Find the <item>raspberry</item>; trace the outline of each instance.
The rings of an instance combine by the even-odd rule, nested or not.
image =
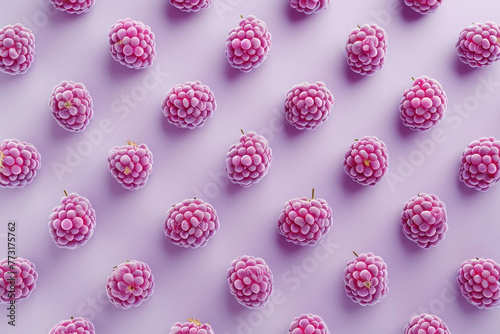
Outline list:
[[[145,25],[139,21],[135,21],[127,18],[116,21],[118,22],[110,28],[108,32],[108,40],[111,54],[113,58],[121,64],[134,69],[141,69],[151,67],[156,57],[154,35],[149,26]]]
[[[358,256],[355,252],[356,258],[348,262],[344,274],[345,289],[348,296],[351,300],[363,306],[370,305],[374,305],[380,302],[386,295],[388,291],[388,287],[387,266],[381,257],[375,255],[371,252],[364,254]]]
[[[231,181],[244,187],[248,187],[258,182],[268,173],[272,160],[272,151],[268,144],[267,140],[262,136],[252,131],[246,134],[242,131],[243,134],[240,138],[239,142],[230,147],[226,157],[226,165],[225,169]]]
[[[198,321],[200,320],[188,318],[188,322],[180,323],[182,322],[176,322],[170,330],[170,334],[214,334],[212,327],[207,323],[203,324]]]
[[[461,158],[461,165],[459,171],[459,180],[463,182],[467,186],[482,191],[486,191],[500,180],[500,141],[495,139],[494,137],[484,137],[474,141],[467,146],[464,151]]]
[[[292,199],[285,203],[284,207],[280,213],[277,223],[279,233],[284,236],[287,241],[302,246],[308,245],[313,246],[322,241],[326,233],[330,230],[332,223],[332,210],[326,201],[320,198],[314,199],[314,188],[311,199],[305,197]]]
[[[306,82],[295,86],[288,92],[284,107],[286,119],[290,124],[301,130],[305,129],[310,130],[315,128],[325,122],[329,116],[334,102],[334,97],[323,82],[319,81],[313,84],[310,84]]]
[[[109,300],[117,307],[127,309],[133,306],[138,306],[150,298],[154,291],[154,277],[149,266],[145,263],[140,261],[132,260],[121,264],[116,267],[108,278],[106,287]]]
[[[423,14],[429,14],[435,12],[440,6],[442,2],[442,0],[404,0],[405,4],[418,13]]]
[[[75,318],[71,317],[71,319],[61,321],[52,327],[48,334],[95,334],[95,328],[93,324],[90,320],[86,318],[80,317]]]
[[[500,59],[500,27],[496,24],[492,22],[488,22],[484,23],[476,23],[466,28],[461,31],[456,46],[456,50],[460,60],[464,63],[472,67],[482,68],[491,65],[499,59]]]
[[[288,334],[331,334],[326,324],[320,316],[312,314],[303,314],[294,318],[292,322],[288,331]]]
[[[438,125],[443,117],[447,107],[447,97],[440,83],[436,80],[426,76],[422,76],[414,80],[413,86],[403,92],[403,97],[400,102],[400,116],[404,125],[413,130],[417,130],[423,132],[428,130],[432,127]]]
[[[94,6],[96,0],[50,0],[56,9],[72,14],[81,14],[87,12]]]
[[[345,154],[345,159],[343,164],[344,170],[353,180],[362,185],[368,185],[373,186],[381,180],[388,170],[388,152],[385,143],[374,136],[366,136],[361,139],[353,142]]]
[[[437,246],[443,239],[448,228],[447,221],[447,217],[445,205],[436,195],[421,193],[410,199],[404,206],[401,216],[401,223],[403,232],[409,240],[413,241],[420,247],[426,249]]]
[[[331,2],[331,0],[289,0],[291,7],[295,9],[299,12],[301,12],[307,14],[317,13],[318,12],[327,9],[327,8]]]
[[[360,27],[359,26],[352,30],[348,38],[346,47],[347,55],[347,62],[351,69],[356,73],[369,76],[380,70],[383,66],[385,62],[387,51],[387,35],[383,28],[380,27],[375,24],[370,25],[366,24]]]
[[[116,146],[111,149],[108,156],[108,166],[112,175],[124,188],[134,190],[138,189],[146,185],[148,178],[152,171],[153,165],[153,156],[151,152],[145,144],[138,145],[134,142],[128,141],[128,144],[120,147]]]
[[[237,258],[233,260],[230,267],[227,272],[227,278],[231,294],[235,297],[238,302],[248,308],[259,309],[265,306],[273,292],[273,276],[267,264],[263,259],[245,255]]]
[[[180,10],[184,12],[198,12],[199,10],[208,8],[211,4],[213,0],[169,0],[172,5]]]
[[[0,187],[7,188],[22,188],[26,185],[31,183],[41,167],[41,156],[35,147],[31,144],[26,142],[22,142],[16,139],[7,139],[0,143]]]
[[[167,211],[166,218],[163,225],[165,236],[173,243],[179,246],[184,247],[196,248],[205,246],[210,238],[212,238],[219,229],[219,221],[216,210],[208,203],[200,199],[195,198],[193,199],[187,199],[173,206]]]
[[[68,194],[65,191],[66,196],[61,199],[61,204],[53,209],[49,219],[49,231],[54,241],[58,247],[63,248],[75,249],[85,244],[92,236],[94,232],[96,221],[96,216],[91,204],[88,199],[75,193]]]
[[[162,111],[168,122],[180,128],[187,128],[192,129],[203,126],[207,118],[211,117],[216,108],[215,96],[208,86],[203,85],[199,80],[176,85],[168,91],[162,102]]]
[[[88,90],[86,88],[82,83],[76,83],[72,81],[62,81],[61,83],[55,86],[49,100],[49,107],[51,108],[53,116],[61,127],[71,132],[79,132],[84,130],[93,116],[93,101]]]
[[[24,74],[30,67],[34,60],[35,50],[35,37],[30,29],[19,23],[13,26],[11,25],[7,25],[0,29],[0,71],[12,75]]]
[[[495,308],[500,306],[500,265],[491,259],[475,258],[477,259],[467,260],[462,263],[458,273],[457,281],[463,297],[470,303],[480,309],[486,308],[487,309]]]
[[[272,43],[271,35],[268,31],[266,24],[262,21],[251,15],[246,18],[242,18],[237,27],[231,30],[226,40],[226,49],[225,54],[231,66],[244,72],[248,72],[258,67],[267,59]]]
[[[6,257],[0,261],[0,302],[8,304],[13,300],[18,303],[28,298],[36,287],[36,283],[38,276],[35,265],[27,259],[17,257],[9,261]],[[15,286],[11,286],[13,282]],[[15,294],[11,294],[13,290]]]
[[[424,313],[413,317],[410,321],[406,326],[404,330],[404,334],[426,334],[430,333],[441,334],[450,334],[449,330],[445,323],[437,316],[430,314]]]

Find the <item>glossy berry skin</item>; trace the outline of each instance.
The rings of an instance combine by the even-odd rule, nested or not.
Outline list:
[[[387,173],[389,165],[389,157],[387,148],[384,142],[374,136],[366,136],[358,140],[355,140],[346,151],[343,165],[345,173],[354,181],[362,185],[366,185],[373,186],[382,180],[383,176]]]
[[[310,314],[303,314],[294,318],[292,322],[289,327],[288,334],[331,334],[326,324],[320,316],[314,314],[308,313]]]
[[[171,5],[184,12],[197,12],[203,9],[207,8],[211,5],[213,0],[169,0]]]
[[[180,323],[182,322],[176,322],[170,330],[169,334],[216,334],[212,328],[209,323],[202,324],[196,319],[188,319],[188,322]]]
[[[87,12],[95,5],[95,0],[49,0],[54,6],[57,10],[64,11],[70,14],[82,14]]]
[[[500,265],[491,259],[475,258],[477,259],[468,260],[463,262],[458,272],[457,280],[462,296],[470,303],[480,309],[492,309],[500,306]]]
[[[370,76],[381,70],[385,62],[387,51],[387,35],[384,29],[375,24],[370,25],[365,24],[360,27],[357,27],[352,30],[348,38],[346,46],[347,58],[347,62],[353,72],[363,75]]]
[[[63,320],[56,324],[52,328],[49,332],[49,334],[96,334],[95,327],[91,321],[86,318],[80,317],[72,318],[71,319]]]
[[[414,316],[406,326],[405,325],[404,334],[450,334],[449,330],[445,323],[437,316],[432,314],[423,313],[419,315]]]
[[[460,60],[464,63],[475,68],[482,68],[493,65],[494,63],[500,59],[500,28],[496,23],[490,22],[484,23],[476,23],[464,29],[460,32],[458,40],[455,46]]]
[[[30,297],[36,286],[36,282],[38,278],[38,274],[36,270],[36,266],[30,260],[19,257],[14,258],[16,259],[11,259],[5,258],[0,261],[0,302],[10,305],[12,300],[16,304]],[[12,282],[14,282],[14,287],[12,287]],[[15,294],[11,294],[13,290]]]
[[[116,146],[111,149],[108,155],[108,167],[113,177],[125,188],[131,190],[136,190],[145,186],[152,171],[153,167],[153,156],[147,145],[143,144],[138,145],[133,142],[129,141],[127,145],[120,147]]]
[[[26,73],[33,63],[35,54],[35,37],[30,29],[19,23],[12,25],[7,25],[0,29],[0,71],[12,75],[17,75]]]
[[[464,183],[467,187],[475,189],[479,191],[486,191],[499,182],[500,178],[500,140],[497,140],[493,137],[483,137],[470,143],[465,149],[462,154],[461,163],[458,174],[459,174],[459,180]]]
[[[6,139],[0,143],[0,187],[5,188],[22,188],[31,183],[37,174],[42,165],[41,162],[41,155],[32,144],[15,139]]]
[[[404,0],[404,3],[413,10],[418,13],[423,14],[429,14],[434,12],[441,6],[442,2],[442,0]]]
[[[295,9],[299,12],[306,14],[310,14],[317,13],[323,10],[326,10],[331,2],[331,0],[289,0],[290,6]]]

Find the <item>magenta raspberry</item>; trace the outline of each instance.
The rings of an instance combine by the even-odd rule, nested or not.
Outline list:
[[[331,0],[289,0],[290,6],[300,12],[307,14],[312,14],[327,9],[329,5],[331,2]]]
[[[470,303],[480,309],[492,309],[500,306],[500,265],[491,259],[475,258],[475,259],[464,261],[459,270],[457,280],[462,296]]]
[[[292,125],[301,130],[306,129],[311,130],[324,123],[328,118],[333,107],[334,101],[334,97],[323,82],[319,81],[312,84],[305,82],[291,88],[286,97],[284,108],[286,120]]]
[[[169,334],[214,334],[212,327],[207,323],[202,323],[197,319],[193,319],[189,318],[187,322],[182,323],[177,321],[170,330]]]
[[[331,334],[326,324],[320,316],[313,314],[308,314],[303,314],[297,317],[295,317],[289,327],[288,334]]]
[[[459,180],[469,187],[481,191],[486,191],[500,180],[500,141],[495,139],[494,137],[483,137],[472,142],[465,148],[461,158],[461,165],[459,171]]]
[[[208,8],[211,4],[213,0],[169,0],[172,5],[180,10],[184,12],[198,12],[199,10]]]
[[[79,132],[84,130],[89,123],[93,116],[93,101],[87,88],[81,83],[76,83],[72,81],[62,81],[61,83],[55,86],[49,99],[49,106],[52,111],[52,115],[61,127],[71,132]]]
[[[414,316],[406,326],[404,330],[404,334],[426,334],[430,333],[441,334],[450,334],[449,330],[445,323],[437,316],[432,314],[423,313],[419,315]]]
[[[267,58],[272,44],[272,38],[265,23],[251,15],[246,18],[242,18],[237,27],[231,30],[226,40],[226,49],[225,54],[231,66],[244,72],[248,72],[255,68],[259,67]]]
[[[183,84],[178,84],[171,88],[167,93],[162,102],[162,111],[168,122],[180,128],[187,128],[192,129],[203,126],[207,119],[212,116],[217,107],[215,97],[213,93],[208,86],[204,85],[199,81],[190,81]]]
[[[496,24],[492,22],[487,22],[485,23],[476,23],[466,28],[461,31],[456,46],[456,51],[461,61],[469,66],[481,68],[492,65],[494,63],[500,58],[500,27]]]
[[[6,139],[0,143],[0,187],[5,188],[22,188],[32,182],[38,171],[41,167],[41,155],[33,145],[29,143],[20,141],[16,139]]]
[[[38,278],[38,274],[35,265],[27,259],[17,257],[9,260],[5,258],[0,261],[0,302],[8,304],[13,300],[16,304],[28,298],[29,298],[36,286],[36,282]],[[12,282],[12,273],[15,277]],[[15,283],[13,288],[11,282]],[[12,295],[12,291],[14,291],[14,295]]]
[[[227,278],[231,294],[235,297],[238,302],[248,308],[259,309],[265,306],[273,292],[273,276],[269,267],[263,259],[245,255],[237,258],[233,260],[230,267],[227,272]]]
[[[81,14],[86,12],[90,10],[95,4],[95,0],[50,0],[56,9],[72,14]]]
[[[387,148],[384,142],[374,136],[366,136],[362,138],[354,141],[346,152],[344,162],[343,164],[344,170],[353,180],[362,185],[368,185],[373,186],[379,182],[388,171],[388,153]]]
[[[72,317],[69,319],[63,320],[56,324],[52,328],[49,332],[49,334],[96,334],[95,328],[93,324],[89,319],[82,317],[78,317],[74,318]]]
[[[138,145],[134,142],[128,140],[128,145],[122,146],[120,147],[116,146],[111,149],[108,156],[108,167],[113,177],[126,189],[135,190],[145,186],[152,171],[153,167],[153,156],[147,145],[143,144]]]
[[[154,35],[150,27],[139,21],[135,21],[129,18],[117,20],[117,23],[110,28],[108,32],[108,39],[110,51],[113,58],[121,64],[134,69],[144,69],[152,66],[156,56]]]
[[[418,13],[423,14],[429,14],[434,12],[439,8],[442,3],[442,0],[404,0],[405,4],[412,9]]]
[[[384,29],[375,24],[370,25],[364,24],[363,26],[354,28],[349,35],[346,46],[347,56],[347,62],[351,69],[356,73],[369,76],[380,70],[383,66],[385,62],[387,51],[387,35]]]
[[[35,50],[35,37],[30,29],[19,23],[14,25],[7,25],[0,29],[0,71],[12,75],[24,74],[31,66],[34,60]]]

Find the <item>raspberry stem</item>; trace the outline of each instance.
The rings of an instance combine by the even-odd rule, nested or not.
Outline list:
[[[5,156],[4,155],[3,150],[0,154],[0,168],[1,170],[4,166],[3,165],[3,160]]]
[[[315,188],[312,188],[312,191],[311,200],[313,200],[315,195]]]
[[[245,134],[243,130],[244,129],[240,129],[241,133],[244,135]]]
[[[241,19],[245,18],[243,16],[243,15],[240,15]]]
[[[63,190],[64,193],[67,198],[68,196],[67,191],[65,190]]]
[[[69,101],[65,102],[64,107],[66,108],[70,108],[72,104],[70,103],[72,102]]]
[[[134,141],[128,140],[127,139],[127,144],[130,145],[131,145],[135,147],[137,147],[137,145]]]
[[[356,257],[360,257],[359,256],[354,250],[353,252]]]
[[[198,319],[194,318],[190,318],[186,319],[190,322],[191,322],[197,325],[202,325],[202,324]]]
[[[369,289],[370,289],[371,285],[372,284],[368,281],[366,281],[363,283],[366,288]]]
[[[357,27],[360,29],[361,29],[360,25],[358,23]]]
[[[415,79],[412,75],[411,79],[414,81],[415,81]]]
[[[370,161],[366,159],[363,161],[363,162],[366,167],[369,167],[370,165]]]

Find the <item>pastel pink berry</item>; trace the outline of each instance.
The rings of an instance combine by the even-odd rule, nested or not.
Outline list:
[[[314,314],[308,313],[310,314],[303,314],[294,318],[292,322],[289,327],[288,334],[331,334],[326,324],[320,316]]]
[[[146,144],[142,144],[138,145],[134,142],[128,140],[128,145],[120,146],[122,147],[116,146],[111,149],[108,156],[108,167],[113,177],[126,189],[135,190],[145,186],[152,171],[153,167],[153,155]]]
[[[96,223],[96,214],[90,202],[87,198],[74,193],[67,195],[65,191],[66,196],[61,199],[61,204],[53,209],[49,219],[49,231],[56,245],[61,248],[75,249],[85,245],[92,236],[94,232]]]
[[[378,303],[385,297],[388,292],[388,285],[387,266],[381,257],[375,255],[370,252],[357,255],[355,252],[356,258],[348,262],[344,274],[344,279],[345,289],[348,296],[352,301],[363,306],[370,305],[374,305]]]
[[[19,257],[9,260],[5,258],[0,261],[0,302],[8,304],[14,301],[16,304],[28,298],[29,298],[36,286],[36,282],[38,278],[38,274],[36,270],[36,266],[30,260]],[[11,294],[13,290],[15,294]]]
[[[447,97],[440,83],[436,80],[426,76],[422,76],[414,80],[412,87],[404,91],[403,96],[400,102],[400,116],[404,125],[413,130],[417,130],[422,132],[426,131],[439,124],[442,119],[447,108]]]
[[[227,272],[227,279],[231,294],[236,298],[237,302],[248,308],[255,309],[260,309],[266,305],[273,291],[273,276],[270,269],[267,264],[263,259],[245,255],[237,258],[233,260],[230,267]]]
[[[322,241],[324,237],[329,231],[332,225],[332,209],[324,199],[320,198],[314,198],[314,188],[313,193],[310,199],[306,197],[296,198],[287,201],[279,215],[277,223],[279,233],[289,242],[302,246],[313,246]]]
[[[225,170],[232,183],[238,184],[244,187],[248,187],[258,182],[268,173],[272,160],[272,151],[268,144],[266,138],[252,131],[244,135],[243,130],[239,142],[230,147],[226,157],[226,165]]]
[[[29,143],[20,141],[16,139],[6,139],[0,143],[0,187],[5,188],[22,188],[31,183],[41,167],[41,155],[33,145]]]
[[[327,9],[329,5],[331,2],[331,0],[289,0],[290,6],[300,12],[307,14],[312,14]]]
[[[213,93],[208,86],[204,85],[199,81],[189,81],[184,84],[178,84],[171,88],[167,93],[162,102],[162,111],[168,122],[180,128],[187,128],[192,129],[203,126],[207,119],[212,116],[217,107],[215,97]]]
[[[387,51],[387,35],[384,29],[375,24],[364,24],[353,29],[348,38],[346,46],[347,56],[347,62],[351,69],[356,73],[369,76],[382,69],[385,62]]]
[[[437,316],[432,314],[423,313],[419,315],[414,316],[406,326],[404,330],[404,334],[428,334],[432,333],[439,334],[450,334],[449,330],[445,323]]]
[[[210,204],[198,198],[187,199],[171,207],[167,212],[163,227],[165,235],[170,241],[176,245],[183,247],[195,248],[204,247],[207,243],[209,239],[213,237],[220,227],[218,216],[214,207]]]
[[[456,51],[461,61],[469,66],[481,68],[492,65],[494,63],[500,58],[500,28],[496,23],[490,22],[484,23],[477,23],[465,28],[460,32],[458,40],[456,44]]]
[[[412,9],[418,13],[423,14],[429,14],[435,12],[440,6],[442,2],[442,0],[404,0],[405,4]]]
[[[448,229],[447,220],[447,215],[445,205],[437,196],[433,194],[419,193],[418,196],[412,197],[404,206],[400,220],[403,232],[408,239],[413,241],[420,247],[426,249],[437,246],[445,236]]]
[[[199,10],[208,8],[211,4],[213,0],[169,0],[172,5],[180,10],[184,12],[198,12]]]
[[[119,20],[108,30],[108,39],[110,51],[113,58],[121,64],[134,69],[144,69],[152,66],[156,57],[155,44],[155,36],[151,30],[151,28],[140,21],[135,21],[129,18]]]
[[[71,14],[81,14],[89,11],[95,4],[95,0],[49,0],[54,6],[57,10],[64,11]]]
[[[52,111],[53,116],[61,127],[71,132],[81,132],[86,128],[93,116],[93,101],[87,88],[81,83],[76,83],[72,81],[62,81],[61,83],[55,86],[49,99],[49,106]]]
[[[467,260],[463,262],[459,270],[457,280],[462,296],[470,303],[480,309],[492,309],[500,306],[500,265],[491,259],[475,258],[477,259]]]
[[[108,297],[112,304],[119,308],[126,309],[138,306],[150,298],[154,291],[154,277],[149,266],[145,263],[137,260],[132,260],[121,264],[116,267],[108,278],[106,288]]]
[[[265,23],[251,15],[246,18],[242,18],[237,27],[231,30],[226,40],[226,49],[225,54],[231,66],[244,72],[248,72],[255,68],[259,67],[267,58],[271,49],[272,41],[271,35]]]
[[[353,142],[345,153],[345,157],[343,165],[345,171],[353,180],[362,185],[368,185],[373,186],[379,182],[388,171],[388,153],[387,148],[384,142],[374,136],[366,136]]]
[[[187,322],[182,323],[177,321],[170,330],[169,334],[215,334],[210,324],[206,323],[202,324],[198,319],[193,319],[189,318]]]
[[[93,324],[89,319],[82,317],[78,317],[74,318],[72,317],[69,319],[60,321],[60,322],[53,326],[49,333],[50,334],[96,334],[95,328]]]
[[[334,101],[334,97],[323,82],[319,81],[312,84],[305,82],[291,88],[286,97],[284,108],[286,120],[292,125],[301,130],[306,129],[311,130],[324,123],[328,118],[333,107]]]
[[[481,191],[486,191],[500,180],[500,140],[497,140],[493,137],[483,137],[472,142],[465,148],[461,158],[461,165],[459,171],[459,180],[469,187]]]
[[[0,29],[0,71],[12,75],[25,74],[30,67],[34,60],[35,50],[35,37],[30,29],[19,23],[14,25],[7,25]]]

